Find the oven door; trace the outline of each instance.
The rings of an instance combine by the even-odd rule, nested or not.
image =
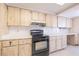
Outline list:
[[[48,50],[49,48],[49,44],[48,40],[40,40],[42,41],[37,41],[33,42],[32,48],[34,48],[32,50],[33,54],[40,53]]]

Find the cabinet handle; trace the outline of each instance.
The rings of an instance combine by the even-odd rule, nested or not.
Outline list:
[[[8,42],[10,43],[10,47],[12,42]]]

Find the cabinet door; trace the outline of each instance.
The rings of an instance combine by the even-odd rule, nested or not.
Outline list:
[[[1,47],[2,49],[1,45],[1,41],[0,44],[0,57],[1,55]]]
[[[58,35],[56,42],[56,47],[57,51],[59,49],[61,49],[61,39],[63,39],[59,36]]]
[[[47,14],[46,17],[46,26],[48,27],[52,27],[52,16]]]
[[[32,47],[31,49],[31,44],[25,44],[23,45],[19,45],[19,56],[31,56],[32,54],[32,50],[31,52]]]
[[[39,22],[41,23],[45,23],[45,15],[46,14],[40,13],[38,15]]]
[[[58,27],[66,27],[66,18],[61,16],[58,16]]]
[[[2,48],[2,56],[17,56],[18,54],[18,46],[9,46],[11,47],[6,47]]]
[[[72,26],[72,20],[69,18],[67,18],[66,23],[67,28],[71,28]]]
[[[8,7],[8,25],[12,26],[19,25],[20,25],[20,9],[15,7]]]
[[[62,36],[62,48],[66,48],[67,46],[67,37],[66,36]]]
[[[32,12],[32,22],[39,22],[38,17],[38,12]]]
[[[56,50],[56,37],[50,37],[49,44],[49,51],[50,53]]]
[[[5,4],[1,3],[0,4],[0,35],[7,33],[7,27],[8,29],[7,24],[7,6]]]
[[[31,22],[31,11],[27,10],[21,9],[21,25],[24,26],[30,26]]]
[[[52,18],[52,27],[57,27],[57,16],[53,15]]]

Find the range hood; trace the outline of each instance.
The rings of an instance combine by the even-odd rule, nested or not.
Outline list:
[[[45,23],[33,22],[32,21],[31,25],[35,26],[33,25],[38,26],[45,27],[47,25]]]

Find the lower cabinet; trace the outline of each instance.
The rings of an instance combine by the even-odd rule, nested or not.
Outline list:
[[[1,41],[0,43],[0,57],[1,55]]]
[[[49,51],[50,53],[56,50],[56,37],[50,37],[49,44]]]
[[[13,46],[5,47],[2,48],[2,56],[18,56],[18,44],[17,46]]]
[[[32,54],[32,50],[31,52],[32,47],[31,49],[31,44],[22,44],[24,45],[19,45],[19,56],[31,56]]]
[[[62,44],[62,48],[66,48],[67,46],[67,36],[63,36],[62,39],[62,43],[61,46]]]
[[[51,38],[50,36],[49,45],[49,53],[62,49],[67,47],[67,36],[52,36]]]
[[[62,38],[59,36],[58,35],[56,42],[56,50],[61,49],[61,42]]]

